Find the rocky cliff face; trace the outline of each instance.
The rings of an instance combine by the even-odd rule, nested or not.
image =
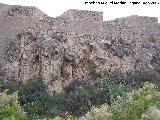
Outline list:
[[[36,28],[36,22],[42,19],[46,15],[35,7],[28,7],[16,6],[11,6],[3,4],[0,4],[0,74],[4,75],[4,74],[8,73],[7,69],[9,68],[6,65],[6,60],[5,56],[6,54],[6,50],[7,46],[11,43],[9,43],[12,38],[13,42],[15,40],[13,40],[19,31],[20,33],[22,30]],[[16,69],[15,67],[14,69]]]
[[[2,46],[0,51],[1,55],[1,73],[6,79],[10,79],[24,83],[30,79],[41,78],[48,87],[49,93],[58,92],[69,83],[74,80],[93,80],[98,76],[111,76],[119,79],[119,74],[125,81],[130,81],[132,75],[138,71],[151,74],[158,80],[160,80],[160,26],[157,18],[151,17],[132,16],[116,19],[112,21],[103,21],[103,13],[101,12],[82,10],[69,10],[57,18],[53,18],[49,17],[35,7],[11,6],[1,4],[0,15],[0,45]]]

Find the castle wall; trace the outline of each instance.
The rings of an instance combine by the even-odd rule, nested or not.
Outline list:
[[[103,13],[101,12],[82,10],[69,10],[57,18],[51,18],[45,15],[41,15],[41,12],[34,12],[35,14],[29,14],[28,20],[33,21],[33,25],[28,26],[22,25],[23,30],[17,29],[17,35],[12,34],[13,38],[8,41],[5,46],[5,61],[6,75],[10,76],[12,79],[15,78],[15,80],[25,82],[31,79],[41,78],[48,87],[48,90],[51,94],[55,92],[59,92],[69,83],[74,80],[91,80],[97,75],[105,77],[110,74],[117,76],[121,73],[124,79],[129,73],[134,74],[135,71],[153,71],[157,74],[160,74],[160,66],[159,62],[160,54],[160,29],[157,18],[140,16],[131,16],[117,19],[110,21],[103,21]],[[0,25],[6,29],[0,29],[1,38],[3,32],[10,30],[9,27],[5,27],[5,22],[0,24]],[[18,22],[17,16],[15,17],[7,17],[8,20],[13,19]],[[25,15],[20,15],[18,18],[25,22],[23,19]],[[7,33],[9,37],[13,31]],[[35,15],[40,16],[35,19]],[[127,78],[125,79],[129,81],[131,79]],[[10,24],[11,26],[15,24]]]

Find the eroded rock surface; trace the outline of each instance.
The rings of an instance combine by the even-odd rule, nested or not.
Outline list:
[[[153,17],[131,16],[117,19],[110,21],[103,21],[103,12],[80,10],[69,10],[57,18],[51,18],[39,10],[33,7],[13,6],[3,5],[2,3],[0,13],[0,38],[2,47],[1,52],[1,65],[3,76],[13,80],[20,81],[24,83],[30,79],[41,78],[48,87],[49,92],[59,92],[69,83],[74,80],[93,80],[95,75],[102,76],[106,76],[117,73],[121,73],[123,78],[127,80],[127,76],[137,71],[146,72],[151,71],[158,76],[160,75],[160,26],[158,23],[158,19]],[[156,78],[160,81],[160,76]]]

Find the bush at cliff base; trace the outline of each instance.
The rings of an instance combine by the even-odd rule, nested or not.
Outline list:
[[[83,120],[97,120],[95,119],[104,120],[160,120],[160,95],[158,91],[156,86],[152,84],[146,83],[145,83],[143,87],[138,90],[133,90],[130,94],[129,92],[125,98],[119,97],[113,102],[111,106],[103,106],[97,109],[96,107],[80,119]]]
[[[160,120],[160,92],[158,92],[158,88],[153,84],[149,83],[145,83],[143,87],[137,90],[133,90],[132,92],[128,93],[126,97],[120,97],[118,96],[116,100],[109,106],[110,105],[105,104],[99,107],[93,107],[86,115],[82,116],[79,120]],[[78,120],[78,119],[70,117],[68,120]],[[57,120],[57,118],[54,119]],[[60,118],[58,119],[60,120]],[[62,118],[61,120],[63,120]]]
[[[14,94],[8,95],[6,93],[7,91],[3,92],[1,92],[0,95],[0,120],[27,120],[27,118],[26,114],[22,109],[20,106],[19,102],[18,101],[18,96],[17,92],[13,93]]]

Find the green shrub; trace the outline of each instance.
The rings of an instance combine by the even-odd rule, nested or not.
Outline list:
[[[27,83],[19,88],[19,95],[21,104],[26,112],[27,112],[28,116],[30,116],[30,119],[41,119],[46,117],[47,118],[53,118],[59,115],[64,116],[63,114],[65,113],[64,108],[64,100],[68,97],[63,92],[59,94],[53,96],[53,97],[48,94],[46,90],[46,87],[42,81],[28,81]]]
[[[64,103],[65,109],[64,111],[66,111],[74,116],[79,116],[83,115],[89,111],[91,107],[95,106],[99,106],[105,103],[109,104],[109,106],[116,97],[117,96],[126,96],[127,92],[131,91],[132,89],[132,88],[121,85],[115,84],[114,82],[104,79],[100,80],[97,80],[94,84],[94,80],[91,84],[83,83],[76,81],[75,81],[68,85],[65,89],[65,93],[67,96]]]
[[[7,95],[6,92],[2,92],[1,94],[0,92],[0,120],[27,120],[27,118],[26,114],[22,109],[18,101],[18,96],[17,92],[14,93],[10,95]]]
[[[46,91],[46,88],[42,81],[31,81],[27,82],[23,87],[22,85],[19,89],[19,92],[20,102],[24,109],[28,114],[30,117],[31,118],[36,115],[41,116],[47,116],[49,113],[50,108],[52,105],[52,100],[51,98]]]
[[[52,104],[51,104],[49,112],[51,114],[49,115],[52,119],[53,118],[57,116],[65,117],[68,115],[66,113],[68,112],[66,111],[65,110],[64,106],[65,108],[64,103],[67,98],[67,95],[63,92],[55,95],[51,98],[52,100]]]
[[[159,106],[160,106],[160,100],[159,102],[160,96],[157,96],[158,90],[157,92],[157,88],[152,84],[146,83],[145,84],[142,89],[141,87],[139,90],[134,90],[130,93],[128,93],[126,98],[118,97],[118,100],[113,103],[110,108],[111,108],[111,112],[113,113],[113,120],[131,120],[140,120],[142,114],[146,112],[146,111],[149,107],[154,105]]]
[[[84,116],[79,119],[82,120],[160,120],[160,94],[158,91],[157,86],[156,88],[153,84],[145,83],[143,87],[137,90],[133,90],[132,92],[128,93],[126,97],[122,97],[118,96],[118,98],[109,106],[104,104],[104,105],[98,108],[99,107],[93,107],[90,112],[89,112]]]

